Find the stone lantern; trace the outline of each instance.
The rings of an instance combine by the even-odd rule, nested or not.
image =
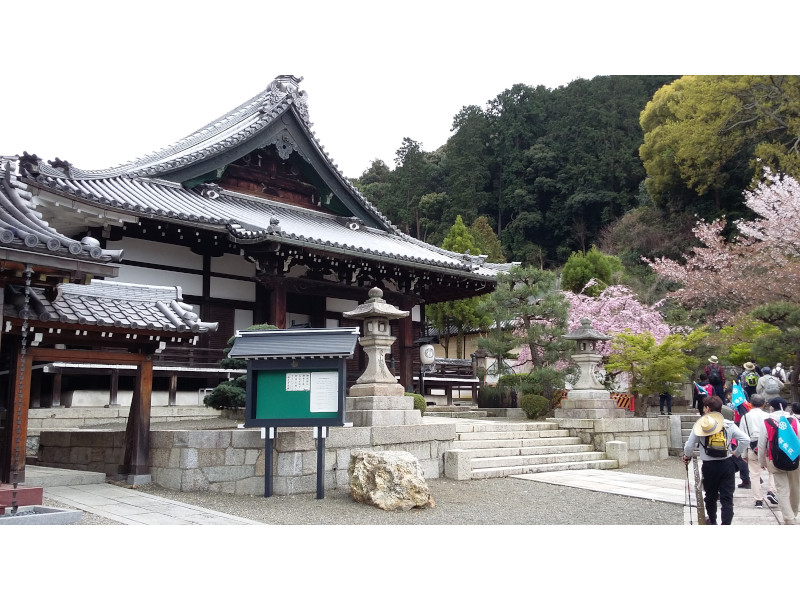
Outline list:
[[[391,335],[390,320],[408,317],[409,312],[398,309],[384,300],[382,289],[375,287],[368,292],[369,299],[351,311],[343,313],[344,318],[360,320],[364,322],[361,336],[359,342],[368,358],[368,363],[364,372],[349,390],[347,412],[355,426],[419,424],[421,420],[420,412],[413,409],[413,399],[405,395],[405,390],[388,368],[385,358],[396,338]]]
[[[591,321],[587,318],[583,318],[579,328],[564,335],[564,339],[575,340],[577,345],[577,352],[571,356],[580,368],[580,375],[578,379],[561,403],[561,408],[555,411],[556,418],[594,419],[625,417],[625,411],[617,407],[616,402],[612,400],[610,394],[594,376],[594,369],[602,357],[596,350],[597,342],[610,340],[611,336],[600,333],[591,327]]]
[[[603,385],[594,377],[594,369],[602,357],[596,350],[596,342],[601,341],[607,341],[613,338],[594,330],[591,326],[591,321],[587,318],[581,318],[581,327],[562,336],[564,339],[575,340],[577,344],[577,352],[570,357],[580,367],[580,375],[578,380],[573,386],[574,390],[595,389],[604,389]]]

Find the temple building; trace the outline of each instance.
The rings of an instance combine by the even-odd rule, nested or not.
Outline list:
[[[207,349],[209,363],[219,359],[226,343],[236,330],[267,322],[280,328],[358,326],[342,316],[366,299],[369,288],[381,287],[386,301],[411,314],[392,327],[397,338],[389,361],[402,385],[410,390],[416,370],[414,340],[419,337],[426,304],[472,297],[493,291],[496,272],[505,266],[486,264],[484,256],[461,255],[426,244],[397,230],[341,173],[312,130],[306,93],[299,88],[300,78],[280,75],[261,93],[170,146],[114,168],[87,171],[60,159],[46,161],[26,152],[8,167],[26,190],[26,203],[50,226],[72,239],[92,238],[100,241],[98,250],[110,255],[124,249],[125,256],[114,282],[177,287],[185,311],[198,315],[199,322],[219,324],[198,339],[197,346]],[[360,349],[347,370],[354,378],[362,371],[366,361]]]

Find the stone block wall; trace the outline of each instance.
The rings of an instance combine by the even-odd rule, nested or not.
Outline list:
[[[665,417],[643,418],[629,417],[622,419],[553,419],[561,427],[570,431],[570,435],[580,437],[582,442],[586,444],[592,444],[597,451],[606,451],[606,443],[617,441],[627,443],[627,457],[629,462],[641,462],[666,459],[669,454],[669,419]]]
[[[47,467],[98,472],[104,473],[108,476],[116,476],[124,458],[124,431],[73,429],[74,430],[41,431],[37,452],[37,465]]]
[[[150,432],[151,445],[149,459],[153,482],[166,488],[183,491],[208,491],[247,495],[263,495],[265,486],[265,443],[259,429],[209,430],[175,430]],[[347,469],[354,449],[387,450],[404,450],[416,456],[428,480],[444,475],[443,453],[451,448],[455,435],[455,424],[423,424],[406,426],[329,428],[325,444],[325,490],[349,487]],[[74,430],[41,431],[37,464],[50,467],[102,472],[109,476],[116,476],[124,457],[124,431]],[[311,428],[280,428],[274,442],[273,463],[273,494],[285,495],[316,492],[317,443]]]
[[[166,488],[184,491],[211,491],[234,494],[263,495],[265,484],[265,441],[257,429],[208,431],[156,431],[151,433],[151,474],[154,482]],[[443,454],[452,446],[456,426],[448,424],[383,427],[330,428],[325,443],[325,490],[349,487],[347,469],[354,449],[389,450],[406,450],[417,458],[427,478],[439,478],[444,474]],[[286,495],[316,492],[317,443],[310,428],[282,428],[277,431],[273,452],[273,494]]]

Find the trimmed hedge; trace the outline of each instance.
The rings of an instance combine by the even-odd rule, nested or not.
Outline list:
[[[536,419],[545,415],[549,409],[549,403],[546,397],[533,394],[523,394],[520,400],[520,406],[525,413],[528,419]]]
[[[406,392],[404,396],[409,396],[413,397],[414,403],[414,409],[420,410],[420,411],[423,416],[427,408],[427,404],[425,399],[422,395],[414,393]]]

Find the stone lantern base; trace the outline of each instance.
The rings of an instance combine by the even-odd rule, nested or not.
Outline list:
[[[610,418],[623,418],[627,416],[627,412],[623,409],[617,407],[616,402],[611,399],[610,392],[603,389],[583,389],[569,391],[566,398],[561,403],[561,408],[554,411],[555,418],[591,419]]]
[[[418,425],[422,423],[422,417],[420,411],[414,408],[413,397],[405,396],[403,386],[399,384],[375,383],[367,383],[352,385],[346,401],[346,411],[347,419],[356,427],[410,425]]]

